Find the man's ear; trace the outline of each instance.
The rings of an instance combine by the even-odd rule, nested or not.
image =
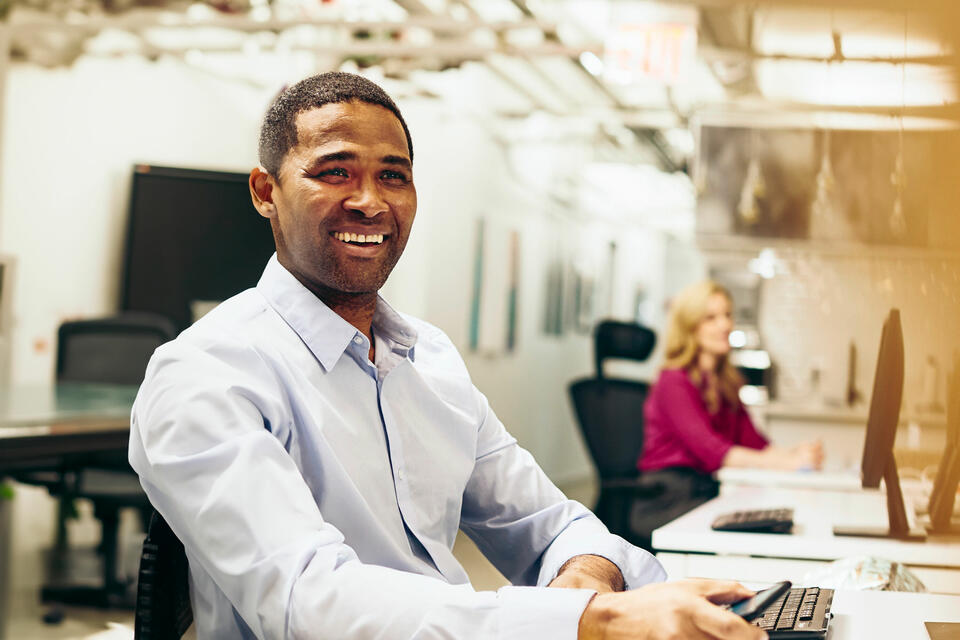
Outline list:
[[[259,166],[251,170],[248,183],[253,204],[261,216],[270,219],[277,217],[276,207],[273,201],[273,188],[275,185],[275,179],[262,167]]]

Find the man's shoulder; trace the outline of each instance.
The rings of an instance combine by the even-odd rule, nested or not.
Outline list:
[[[200,346],[206,344],[247,344],[258,335],[250,330],[256,325],[270,320],[265,315],[270,308],[261,294],[252,287],[222,302],[200,318],[178,336],[176,341],[184,345]]]
[[[181,333],[176,339],[164,345],[155,353],[154,360],[169,363],[174,361],[188,363],[200,360],[213,365],[215,360],[226,364],[262,350],[261,343],[269,339],[277,340],[276,315],[261,294],[256,289],[250,288],[222,302]]]

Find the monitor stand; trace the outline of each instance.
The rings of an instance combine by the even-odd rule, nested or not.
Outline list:
[[[954,506],[957,487],[960,482],[960,446],[955,442],[948,444],[942,457],[929,502],[928,510],[930,521],[926,530],[931,534],[960,535],[960,519],[954,516]]]
[[[944,525],[937,525],[929,524],[925,527],[928,534],[933,535],[960,536],[960,520],[955,519]]]
[[[878,527],[856,527],[836,526],[832,529],[835,536],[877,537],[911,541],[922,541],[926,539],[926,534],[923,529],[911,528],[908,521],[894,456],[891,451],[886,463],[883,476],[886,487],[887,507],[889,524],[888,528]]]

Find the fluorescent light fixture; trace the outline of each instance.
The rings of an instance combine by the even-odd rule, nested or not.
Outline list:
[[[824,104],[850,106],[915,106],[948,104],[959,100],[952,68],[908,63],[904,71],[902,65],[861,62],[847,62],[831,64],[785,60],[764,60],[756,63],[755,70],[759,88],[764,96],[771,99],[813,104]]]
[[[583,67],[590,73],[595,76],[599,76],[603,74],[604,65],[601,59],[597,55],[590,51],[585,51],[580,54],[579,59]]]

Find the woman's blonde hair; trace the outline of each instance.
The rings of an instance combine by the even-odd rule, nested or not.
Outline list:
[[[709,385],[703,386],[703,374],[698,365],[698,358],[700,350],[696,335],[698,327],[705,317],[708,299],[715,294],[723,294],[732,306],[732,298],[728,290],[714,281],[707,280],[688,286],[676,295],[671,304],[665,346],[665,358],[661,369],[681,369],[687,372],[691,380],[701,390],[702,398],[710,413],[715,413],[720,407],[721,397],[734,407],[739,406],[739,390],[743,383],[743,378],[725,355],[718,359],[717,375],[718,383],[715,389]]]

